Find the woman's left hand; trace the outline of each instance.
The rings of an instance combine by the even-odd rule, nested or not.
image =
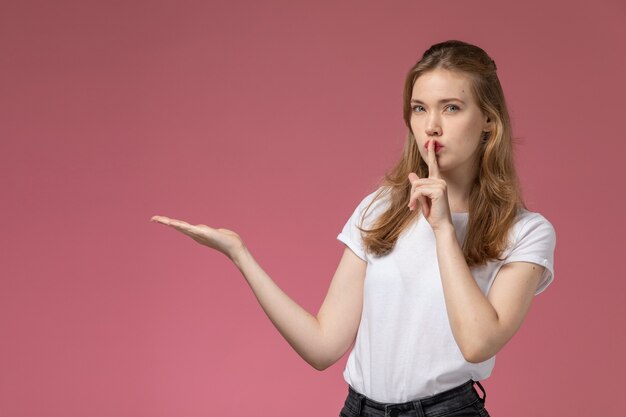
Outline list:
[[[408,178],[412,185],[411,195],[408,206],[410,210],[416,209],[418,202],[421,205],[422,213],[431,226],[435,231],[440,228],[452,225],[451,217],[447,193],[447,184],[440,176],[435,154],[434,141],[430,140],[428,144],[427,153],[427,162],[429,169],[429,174],[428,178],[421,178],[414,172],[409,173]]]

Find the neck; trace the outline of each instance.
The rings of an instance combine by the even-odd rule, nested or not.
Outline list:
[[[441,173],[442,178],[446,181],[448,196],[448,200],[451,212],[469,212],[469,199],[471,187],[475,176],[471,175],[454,175],[454,173]]]

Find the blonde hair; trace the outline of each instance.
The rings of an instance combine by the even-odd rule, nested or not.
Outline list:
[[[384,196],[389,196],[389,206],[372,224],[370,229],[359,228],[363,233],[364,246],[368,252],[378,256],[385,255],[393,249],[399,236],[419,213],[419,209],[411,212],[407,207],[410,195],[411,185],[408,179],[409,172],[416,172],[420,178],[428,177],[428,166],[421,157],[410,124],[412,110],[410,101],[414,82],[423,74],[438,68],[464,73],[469,76],[472,92],[482,112],[494,122],[494,129],[487,133],[486,141],[481,142],[478,159],[478,173],[471,187],[469,199],[469,210],[467,230],[462,247],[468,266],[480,265],[491,259],[499,259],[508,242],[508,232],[515,220],[519,207],[525,208],[513,160],[513,141],[509,115],[501,85],[497,76],[495,62],[479,47],[457,40],[449,40],[431,46],[408,72],[404,88],[403,113],[405,124],[409,129],[402,154],[398,162],[379,182],[380,189],[363,213],[362,220],[375,201]]]

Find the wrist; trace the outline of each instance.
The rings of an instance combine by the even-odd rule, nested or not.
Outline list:
[[[246,258],[247,258],[251,255],[246,246],[245,245],[241,245],[232,251],[228,256],[235,265],[240,269],[242,264]]]
[[[443,238],[452,237],[456,239],[456,231],[453,224],[451,223],[446,222],[441,225],[440,225],[433,229],[434,234],[437,239]]]

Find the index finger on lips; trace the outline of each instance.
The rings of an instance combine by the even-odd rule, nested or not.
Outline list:
[[[429,178],[439,178],[439,171],[436,159],[435,145],[435,141],[430,141],[428,145],[427,162],[429,170]]]

